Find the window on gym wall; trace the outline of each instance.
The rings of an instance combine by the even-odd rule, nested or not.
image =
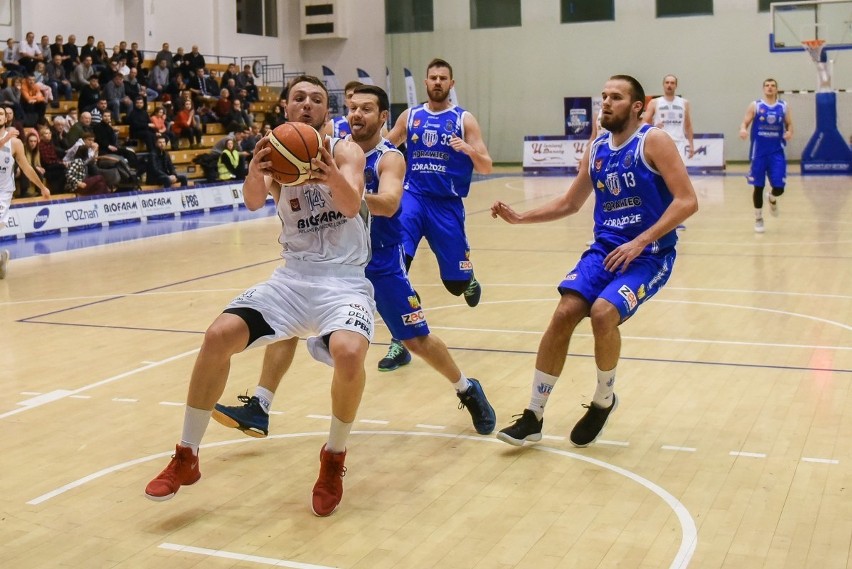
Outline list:
[[[656,17],[690,16],[695,15],[713,15],[713,0],[656,0]]]
[[[795,2],[799,2],[802,0],[758,0],[758,12],[770,12],[770,3],[784,3]]]
[[[521,4],[520,0],[470,0],[470,23],[471,29],[478,29],[512,27],[518,27],[522,25],[521,18]]]
[[[237,33],[274,37],[278,37],[277,6],[277,0],[236,0],[236,9]]]
[[[433,0],[385,0],[386,34],[401,33],[428,32],[434,31]]]
[[[614,21],[614,0],[561,0],[561,23],[574,23],[598,21]]]

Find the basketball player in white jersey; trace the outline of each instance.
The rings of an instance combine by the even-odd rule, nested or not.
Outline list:
[[[644,122],[660,128],[669,134],[674,140],[684,160],[687,153],[689,158],[694,157],[694,141],[689,101],[675,94],[678,83],[677,77],[671,74],[665,76],[663,80],[664,95],[651,100],[643,116]]]
[[[279,240],[286,265],[276,269],[268,281],[250,288],[236,298],[208,328],[192,373],[181,439],[169,464],[146,488],[146,496],[155,501],[171,499],[181,486],[193,484],[199,480],[198,449],[216,403],[221,398],[229,373],[231,357],[247,348],[275,344],[274,355],[285,361],[285,371],[293,358],[300,336],[329,336],[329,349],[334,365],[331,393],[332,419],[328,441],[320,450],[320,473],[312,493],[312,511],[319,516],[331,515],[342,498],[346,443],[359,406],[365,382],[364,362],[373,331],[373,287],[364,275],[369,258],[369,217],[364,199],[364,153],[354,142],[328,139],[321,151],[322,160],[312,160],[312,179],[302,185],[285,187],[274,181],[267,156],[273,150],[265,138],[257,146],[243,188],[245,205],[252,211],[264,207],[268,194],[273,195],[282,224]],[[288,118],[322,129],[328,110],[328,93],[322,81],[313,76],[300,76],[291,81],[287,106]]]
[[[9,217],[11,203],[15,189],[14,163],[16,162],[22,171],[33,184],[40,189],[43,198],[50,198],[50,192],[33,169],[25,156],[23,144],[18,137],[18,130],[6,125],[7,116],[5,112],[0,112],[0,229],[5,228]],[[8,261],[10,256],[9,250],[0,250],[0,279],[5,279]]]

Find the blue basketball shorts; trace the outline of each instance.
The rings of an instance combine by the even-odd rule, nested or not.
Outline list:
[[[469,281],[473,273],[473,266],[470,260],[470,249],[465,232],[465,211],[461,197],[444,199],[404,192],[402,198],[400,219],[403,230],[403,245],[406,255],[414,257],[421,239],[425,238],[437,259],[442,280]]]
[[[634,314],[640,305],[647,301],[662,288],[669,279],[676,255],[675,249],[657,255],[643,254],[632,261],[625,272],[618,271],[614,272],[607,271],[604,266],[604,260],[609,251],[596,241],[581,257],[577,264],[566,276],[559,285],[558,290],[563,294],[568,291],[574,291],[584,298],[591,306],[597,298],[601,298],[612,304],[618,311],[623,322]]]
[[[405,271],[402,246],[385,247],[373,250],[371,260],[366,269],[366,276],[373,286],[375,293],[376,309],[395,339],[405,340],[430,334],[423,310]]]
[[[786,176],[787,166],[785,153],[782,149],[768,154],[753,157],[751,163],[748,178],[748,183],[754,186],[765,187],[766,177],[768,176],[771,188],[783,188],[786,183]]]

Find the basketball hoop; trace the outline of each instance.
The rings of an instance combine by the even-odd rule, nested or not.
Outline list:
[[[823,51],[825,40],[819,39],[815,39],[811,40],[805,40],[800,42],[810,55],[815,63],[825,62],[823,59]]]

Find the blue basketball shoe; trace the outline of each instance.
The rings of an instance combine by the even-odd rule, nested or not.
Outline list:
[[[256,438],[265,438],[268,434],[269,417],[260,404],[258,397],[254,396],[240,395],[237,399],[242,402],[243,406],[226,406],[216,403],[211,417],[226,427],[239,429],[247,435]]]
[[[456,393],[460,401],[459,409],[466,408],[470,414],[476,431],[480,434],[486,435],[491,433],[494,429],[496,425],[496,415],[494,410],[487,399],[479,381],[469,377],[470,387],[463,393]]]

